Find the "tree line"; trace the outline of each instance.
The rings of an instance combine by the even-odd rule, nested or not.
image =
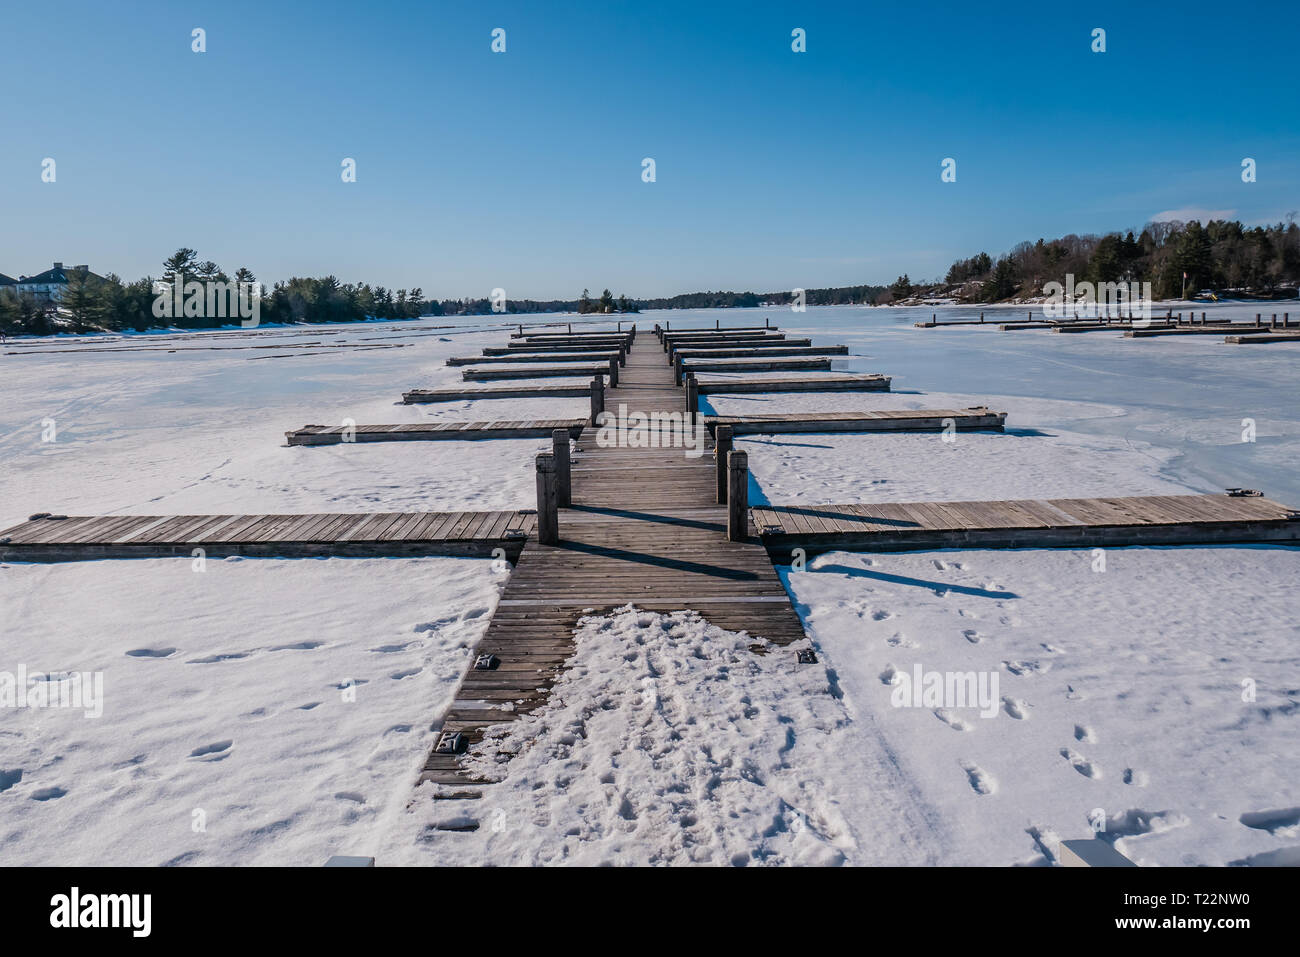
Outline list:
[[[1300,282],[1300,228],[1291,216],[1287,224],[1248,227],[1237,221],[1150,223],[1141,230],[1023,242],[996,259],[985,252],[954,262],[942,282],[916,284],[905,274],[889,285],[862,285],[768,292],[705,291],[651,299],[615,298],[607,288],[595,299],[586,288],[576,300],[425,299],[420,287],[393,290],[364,283],[342,283],[335,276],[291,278],[260,290],[261,323],[325,323],[441,316],[543,313],[548,312],[633,313],[643,309],[752,308],[796,303],[800,292],[805,305],[885,304],[918,296],[949,296],[975,303],[1041,295],[1046,284],[1072,274],[1078,282],[1150,282],[1153,298],[1164,300],[1207,289],[1239,296],[1293,295]],[[161,327],[210,328],[237,323],[233,318],[175,315],[161,320],[154,310],[159,295],[152,276],[127,283],[113,273],[102,277],[71,268],[65,290],[59,302],[46,302],[0,288],[0,333],[46,335],[57,332],[138,331]],[[257,278],[243,266],[231,274],[184,246],[163,262],[161,282],[255,283]]]
[[[945,292],[969,301],[995,302],[1011,298],[1041,295],[1046,282],[1063,282],[1069,273],[1079,282],[1150,282],[1154,299],[1170,299],[1207,289],[1236,296],[1273,297],[1293,292],[1300,281],[1300,228],[1292,216],[1287,224],[1248,227],[1237,221],[1212,220],[1203,226],[1199,221],[1150,223],[1135,235],[1133,231],[1081,236],[1072,234],[1056,239],[1021,243],[996,260],[985,253],[954,262],[942,283],[928,288],[931,293],[946,285]]]

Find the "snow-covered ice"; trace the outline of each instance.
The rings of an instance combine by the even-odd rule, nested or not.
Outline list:
[[[212,560],[198,573],[189,559],[0,566],[0,670],[103,671],[105,714],[21,709],[0,713],[0,859],[14,863],[319,863],[332,854],[378,855],[380,863],[1047,864],[1059,839],[1088,836],[1099,815],[1120,850],[1144,865],[1300,862],[1300,651],[1297,548],[1218,547],[828,554],[783,575],[821,661],[800,666],[789,648],[754,654],[758,637],[724,632],[693,613],[663,615],[630,609],[584,621],[575,658],[546,707],[516,723],[500,744],[520,754],[479,802],[431,801],[416,773],[508,573],[485,560]],[[56,353],[0,357],[0,527],[39,511],[122,514],[529,507],[535,440],[285,447],[283,431],[305,425],[586,415],[585,397],[401,405],[400,392],[460,383],[444,359],[504,341],[505,325],[428,322],[27,343]],[[1244,484],[1300,506],[1300,385],[1293,347],[1232,348],[1212,336],[1128,341],[1114,334],[999,333],[990,328],[912,329],[934,309],[731,310],[726,325],[775,323],[852,349],[836,368],[893,375],[894,392],[706,396],[709,408],[725,413],[986,406],[1009,412],[1007,434],[788,435],[747,437],[755,501],[809,503],[1188,493]],[[914,668],[998,677],[996,717],[957,707],[894,707],[892,695]],[[673,326],[711,326],[716,313],[670,313]],[[88,352],[144,344],[177,352]],[[441,830],[473,820],[478,831]]]

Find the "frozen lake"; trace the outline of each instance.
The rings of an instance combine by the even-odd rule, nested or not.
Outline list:
[[[1087,836],[1090,811],[1102,808],[1123,851],[1146,864],[1287,862],[1298,855],[1295,715],[1300,714],[1299,550],[1286,548],[1111,549],[1105,575],[1087,550],[828,555],[785,580],[824,665],[801,672],[776,655],[755,662],[746,641],[697,621],[625,614],[590,626],[556,721],[583,721],[583,702],[600,697],[604,717],[577,751],[535,752],[523,765],[538,788],[506,787],[483,804],[512,825],[499,833],[427,840],[433,802],[411,802],[410,786],[470,652],[494,609],[506,571],[476,559],[209,562],[203,575],[187,559],[0,566],[1,671],[101,671],[105,677],[104,717],[32,709],[0,712],[0,855],[13,863],[318,863],[330,853],[380,854],[386,862],[1051,863],[1056,838]],[[503,508],[533,505],[532,440],[286,448],[283,432],[306,425],[585,415],[587,399],[484,400],[406,407],[402,390],[454,386],[461,372],[444,361],[506,340],[506,320],[468,319],[9,342],[0,358],[0,527],[39,511],[122,514]],[[968,433],[950,447],[927,435],[746,437],[759,494],[773,501],[819,502],[1175,493],[1245,485],[1300,506],[1300,343],[1237,348],[1213,336],[1129,340],[1111,332],[1065,335],[965,327],[914,329],[916,320],[978,318],[979,308],[815,308],[642,313],[639,326],[763,325],[851,347],[835,368],[892,375],[894,393],[714,396],[709,404],[726,412],[991,405],[1009,413],[1007,434]],[[996,719],[889,704],[896,677],[917,666],[998,674]],[[681,682],[662,682],[660,724],[646,725],[643,682],[668,668]],[[666,753],[683,740],[697,750],[663,759],[637,751],[646,740]],[[1283,306],[1206,306],[1242,319]],[[640,642],[636,657],[615,653],[612,641]],[[1254,419],[1256,442],[1242,442],[1244,419]],[[574,318],[521,316],[529,324]]]

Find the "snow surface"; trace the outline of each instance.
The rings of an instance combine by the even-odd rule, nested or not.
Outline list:
[[[197,572],[187,558],[0,567],[0,618],[5,670],[103,672],[105,708],[98,719],[67,709],[5,709],[0,726],[0,860],[9,865],[321,864],[331,855],[365,847],[407,800],[416,773],[434,742],[432,719],[450,703],[473,646],[482,635],[509,572],[484,559],[426,558],[399,560],[220,560]]]
[[[103,671],[106,701],[101,719],[60,710],[0,712],[0,859],[7,863],[319,864],[331,854],[378,855],[380,863],[1047,864],[1059,839],[1087,836],[1099,810],[1117,847],[1142,864],[1288,863],[1300,860],[1299,600],[1300,549],[1224,548],[1109,549],[1102,558],[1087,550],[953,551],[877,556],[832,553],[785,577],[821,662],[799,666],[791,648],[753,654],[754,636],[728,634],[689,612],[666,616],[631,609],[583,623],[576,656],[548,706],[513,725],[501,745],[520,754],[480,801],[434,801],[413,782],[473,645],[485,628],[508,572],[474,559],[209,561],[201,573],[184,559],[0,566],[0,670]],[[284,447],[283,431],[306,425],[585,415],[586,398],[400,405],[401,391],[460,383],[444,360],[504,340],[505,325],[428,322],[10,343],[33,354],[0,356],[0,527],[34,512],[168,513],[529,507],[533,440]],[[1110,333],[1078,335],[911,328],[935,309],[732,310],[727,325],[778,324],[852,349],[836,368],[893,375],[895,392],[705,396],[717,412],[988,406],[1010,412],[1006,435],[795,435],[747,437],[756,502],[839,502],[1179,493],[1243,484],[1300,505],[1300,383],[1291,346],[1228,347],[1212,336],[1129,341]],[[996,718],[953,707],[894,708],[897,685],[915,666],[999,677]],[[711,326],[716,313],[673,313],[673,326]],[[1257,442],[1241,442],[1244,418],[1256,422]],[[57,424],[57,442],[41,442],[44,419]],[[979,313],[953,306],[944,319]],[[86,351],[147,346],[165,351]]]

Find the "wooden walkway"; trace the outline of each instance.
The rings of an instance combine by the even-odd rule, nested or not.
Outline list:
[[[490,556],[495,548],[503,548],[511,559],[517,557],[527,536],[535,529],[536,515],[531,511],[464,511],[452,512],[283,514],[273,515],[103,516],[41,516],[0,532],[0,561],[53,562],[125,558],[189,556],[200,547],[207,557],[249,556],[266,557],[405,557],[429,555]]]
[[[603,613],[631,602],[646,610],[668,611],[693,609],[718,626],[784,644],[804,637],[802,626],[764,548],[758,542],[732,543],[726,537],[726,507],[715,504],[716,478],[712,457],[687,458],[683,449],[598,447],[594,428],[582,434],[572,466],[572,507],[559,509],[560,544],[545,547],[529,539],[475,655],[496,657],[492,669],[468,671],[442,726],[444,733],[460,732],[472,748],[486,726],[507,722],[542,705],[564,661],[574,653],[573,630],[584,613]],[[631,411],[681,413],[682,395],[654,337],[642,336],[629,353],[620,385],[606,391],[607,407],[625,403]],[[469,783],[460,772],[460,757],[433,751],[427,760],[421,779],[455,786]]]
[[[779,358],[713,360],[705,360],[695,359],[680,363],[675,368],[678,372],[691,373],[726,372],[803,371],[821,370],[828,371],[832,368],[832,359],[811,357]]]
[[[672,349],[670,355],[675,359],[679,358],[685,362],[701,359],[707,360],[712,359],[743,358],[763,359],[767,357],[848,355],[848,347],[844,345],[827,346],[773,345],[726,348],[711,347],[699,348],[692,346]]]
[[[725,378],[696,375],[698,394],[823,392],[840,391],[890,391],[891,377],[879,374],[827,373],[817,377]]]
[[[297,430],[285,432],[287,444],[293,446],[312,446],[389,441],[468,440],[525,438],[550,438],[555,429],[566,428],[575,437],[579,436],[588,421],[584,418],[536,420],[504,420],[469,422],[438,422],[344,426],[309,425]]]
[[[1021,548],[1281,542],[1300,542],[1300,512],[1263,497],[1238,497],[1223,494],[1206,495],[970,502],[879,503],[875,504],[753,507],[750,511],[751,529],[779,559],[797,547],[810,554],[838,549],[889,551],[963,547],[1017,547]]]
[[[593,365],[583,365],[575,364],[571,366],[552,366],[502,369],[468,368],[461,374],[464,381],[485,381],[505,379],[520,379],[566,377],[581,377],[590,378],[596,375],[608,375],[611,371],[609,364]]]
[[[525,352],[521,350],[503,354],[472,356],[449,357],[446,361],[446,366],[462,366],[480,364],[497,364],[587,362],[617,360],[622,362],[623,354],[617,350],[606,350],[591,352],[554,352],[544,351],[539,353]]]
[[[731,351],[751,352],[755,350],[764,351],[774,349],[807,348],[812,346],[812,340],[808,338],[787,338],[783,335],[749,339],[719,339],[715,337],[691,340],[667,340],[664,344],[670,359],[678,352],[692,352],[709,353]]]
[[[490,387],[486,386],[467,386],[459,388],[430,390],[416,389],[403,393],[403,402],[407,404],[426,404],[467,400],[513,398],[554,397],[568,397],[589,396],[591,392],[590,384],[576,384]]]
[[[942,431],[949,421],[957,431],[982,430],[1003,430],[1007,413],[993,411],[980,407],[960,410],[871,410],[852,412],[819,412],[762,414],[738,416],[705,416],[705,423],[711,434],[718,425],[731,426],[734,435],[756,434],[903,431]]]
[[[1225,343],[1232,344],[1263,344],[1300,341],[1300,333],[1275,333],[1225,336]]]

